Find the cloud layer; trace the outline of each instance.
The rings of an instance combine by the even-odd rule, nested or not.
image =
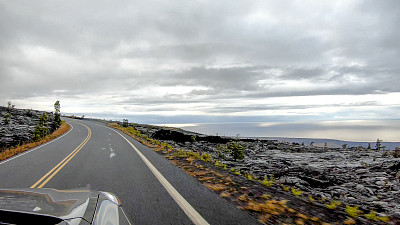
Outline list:
[[[397,61],[400,57],[400,3],[394,0],[381,2],[371,1],[293,1],[287,2],[275,1],[120,1],[0,1],[0,102],[4,104],[11,99],[17,106],[51,110],[52,103],[57,99],[61,101],[63,112],[89,115],[130,117],[142,121],[163,123],[169,117],[175,116],[171,122],[189,121],[191,117],[196,122],[217,120],[221,121],[288,120],[377,119],[385,118],[400,119],[398,100],[400,96],[400,65]]]

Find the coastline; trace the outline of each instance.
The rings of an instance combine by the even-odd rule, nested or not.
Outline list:
[[[357,147],[361,146],[367,148],[369,143],[374,148],[378,138],[382,140],[382,144],[386,146],[386,149],[394,150],[396,147],[400,147],[400,136],[397,131],[400,130],[400,120],[359,120],[353,121],[316,121],[294,122],[254,122],[232,123],[194,123],[172,124],[151,124],[157,126],[162,126],[179,128],[187,131],[209,135],[232,137],[237,137],[261,139],[277,140],[309,144],[312,142],[324,145],[326,141],[329,147],[336,148],[341,148],[342,144],[346,144],[350,147]]]

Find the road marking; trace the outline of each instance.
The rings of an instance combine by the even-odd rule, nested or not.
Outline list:
[[[8,159],[1,162],[0,161],[0,165],[7,162],[17,158],[31,152],[47,145],[63,137],[69,133],[69,132],[73,130],[73,128],[72,124],[67,123],[71,126],[71,129],[67,132],[59,137],[50,141],[46,143],[36,147],[32,149],[19,154]]]
[[[130,225],[132,225],[129,220],[122,207],[120,208],[123,213],[129,224]]]
[[[88,134],[84,141],[76,148],[66,157],[52,169],[47,173],[40,179],[34,184],[29,188],[41,188],[53,177],[73,158],[82,148],[89,140],[91,136],[91,129],[87,126],[83,124],[79,123],[77,123],[86,127],[88,131]]]
[[[105,127],[112,130],[118,134],[127,141],[140,157],[155,176],[158,180],[163,186],[180,207],[195,225],[209,225],[209,223],[190,205],[179,193],[167,180],[153,165],[131,142],[120,133],[108,127]],[[98,125],[101,126],[103,125]]]

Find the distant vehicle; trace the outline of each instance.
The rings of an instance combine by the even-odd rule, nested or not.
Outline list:
[[[43,188],[39,189],[0,189],[0,225],[7,224],[45,224],[74,225],[87,225],[91,224],[98,225],[131,225],[121,206],[121,203],[115,195],[107,192],[84,190],[59,190]]]

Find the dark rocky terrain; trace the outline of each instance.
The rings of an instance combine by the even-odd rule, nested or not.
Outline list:
[[[337,148],[319,147],[294,143],[283,142],[275,140],[240,139],[228,137],[209,136],[186,131],[180,129],[134,124],[135,129],[154,139],[163,140],[178,149],[194,150],[211,154],[214,158],[218,159],[228,167],[262,180],[265,175],[274,177],[276,184],[295,187],[302,190],[317,199],[324,199],[328,203],[335,199],[346,205],[356,205],[366,212],[373,210],[379,212],[382,216],[387,215],[398,218],[400,217],[400,158],[395,157],[394,151],[370,150],[358,147],[346,148]],[[221,144],[225,144],[234,139],[245,148],[245,159],[236,161],[230,158],[229,154],[222,155],[218,149]]]
[[[1,149],[25,143],[30,142],[34,136],[35,126],[38,125],[40,116],[44,113],[44,111],[40,111],[27,109],[19,109],[11,108],[0,106],[0,149]],[[48,116],[47,126],[50,132],[52,132],[56,129],[54,121],[54,116],[52,112],[46,112]]]

